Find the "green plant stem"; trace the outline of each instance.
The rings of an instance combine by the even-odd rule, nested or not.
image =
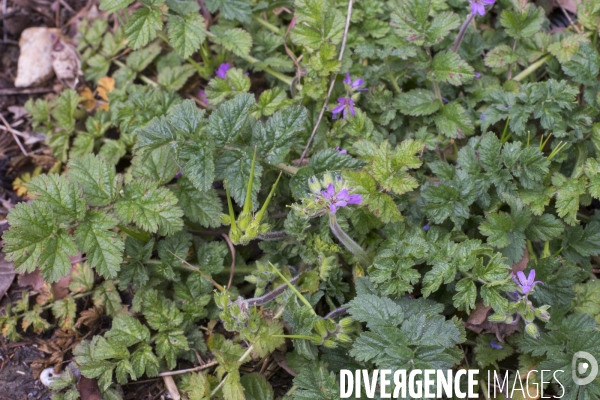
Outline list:
[[[484,380],[482,379],[479,381],[482,388],[482,393],[486,400],[490,400],[490,399],[487,392],[488,389],[486,384]]]
[[[135,231],[120,224],[119,225],[118,223],[117,228],[124,232],[128,235],[134,238],[143,242],[147,242],[150,238],[150,236],[149,235],[145,235],[141,233]]]
[[[280,34],[280,29],[276,26],[265,20],[255,15],[253,15],[252,19],[265,27],[276,34]]]
[[[316,313],[313,308],[311,304],[308,301],[296,288],[273,264],[270,264],[272,268],[279,276],[288,286],[297,296],[299,299],[301,301],[311,310],[314,315],[316,315]]]
[[[386,69],[386,74],[388,78],[391,82],[396,93],[400,94],[402,91],[398,85],[396,79],[393,75],[389,67],[389,63],[387,57],[384,62]]]
[[[519,82],[534,72],[546,62],[552,58],[552,54],[546,54],[548,55],[544,56],[519,73],[518,75],[512,79]]]
[[[467,29],[474,17],[474,13],[469,13],[469,14],[465,20],[458,33],[452,48],[452,52],[457,52],[458,49],[463,39]]]
[[[363,268],[367,268],[371,265],[372,261],[371,259],[361,246],[356,243],[339,225],[337,221],[336,217],[334,213],[330,213],[329,216],[330,224],[330,228],[339,241],[355,256]]]
[[[512,70],[514,63],[511,63],[509,66],[507,74],[507,80],[511,80],[512,74]],[[512,49],[512,53],[514,54],[516,49],[517,41],[517,39],[514,39]]]
[[[437,98],[440,103],[440,106],[443,107],[444,105],[443,99],[442,98],[440,89],[438,83],[434,81],[433,84],[434,90]]]
[[[272,337],[279,338],[298,339],[308,340],[312,340],[313,339],[312,336],[304,335],[272,335]]]
[[[289,165],[283,163],[280,163],[276,164],[270,164],[277,168],[292,175],[296,175],[299,169],[299,168]]]
[[[160,85],[147,77],[142,74],[139,74],[139,78],[144,82],[154,87],[158,87]],[[112,61],[117,65],[122,68],[126,68],[127,67],[124,63],[119,60],[116,60],[116,59]]]

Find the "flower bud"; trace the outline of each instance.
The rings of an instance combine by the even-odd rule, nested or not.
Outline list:
[[[241,313],[241,308],[239,304],[233,303],[229,309],[232,316],[237,318]]]
[[[214,297],[215,303],[216,304],[218,308],[222,309],[226,308],[229,302],[229,297],[227,293],[221,292],[217,292],[219,293],[215,293]]]
[[[333,340],[332,339],[328,339],[324,341],[323,344],[325,347],[333,349],[333,348],[337,347],[337,343]]]
[[[526,322],[533,322],[535,315],[534,311],[530,308],[529,307],[526,311],[521,314],[521,315]]]
[[[314,177],[309,178],[308,181],[308,186],[310,191],[314,194],[320,194],[321,188],[322,190],[321,184],[317,178],[313,176]]]
[[[548,322],[550,319],[550,315],[547,311],[550,306],[546,305],[541,307],[540,307],[535,310],[535,315],[536,317],[544,322]]]
[[[328,173],[324,174],[322,181],[321,179],[322,187],[323,187],[327,188],[329,184],[335,184],[334,179],[332,175]]]
[[[352,341],[352,340],[349,335],[343,333],[339,333],[337,336],[338,341],[342,342],[343,343],[348,343]]]
[[[226,225],[226,226],[231,224],[231,219],[229,215],[225,214],[220,214],[220,220],[222,225]]]
[[[342,318],[339,322],[339,325],[343,328],[350,327],[354,324],[354,320],[353,319],[349,317],[344,317],[346,318]]]
[[[247,213],[243,213],[238,216],[238,227],[242,230],[246,230],[252,221],[252,215]]]
[[[321,319],[318,319],[315,323],[313,327],[315,331],[316,332],[322,337],[326,337],[327,335],[327,330],[325,320]]]
[[[498,323],[505,322],[507,317],[507,315],[505,314],[493,314],[488,317],[488,321]]]
[[[533,323],[528,323],[530,324],[526,324],[525,330],[528,335],[537,340],[539,340],[541,334],[538,327]]]
[[[336,331],[337,329],[337,325],[333,319],[328,319],[326,322],[327,331],[332,333]]]

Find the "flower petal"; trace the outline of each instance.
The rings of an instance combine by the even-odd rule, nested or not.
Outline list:
[[[343,81],[343,83],[347,84],[348,85],[352,85],[352,80],[350,75],[349,72],[346,72],[345,77]]]
[[[353,194],[351,195],[350,195],[347,202],[349,203],[347,204],[360,204],[362,201],[362,195],[358,194]]]
[[[346,105],[342,104],[334,108],[332,111],[333,114],[338,114],[342,112],[345,108],[345,106]]]
[[[332,203],[329,207],[332,214],[333,213],[335,214],[337,210],[337,207],[333,204]]]

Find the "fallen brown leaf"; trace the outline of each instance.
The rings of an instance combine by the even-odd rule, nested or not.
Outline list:
[[[524,254],[521,260],[513,265],[512,269],[512,273],[515,274],[519,271],[524,271],[526,268],[529,262],[529,254],[527,248],[524,248]]]
[[[99,387],[96,379],[91,379],[81,375],[79,380],[77,386],[80,396],[82,400],[102,400],[100,393]]]
[[[12,262],[5,261],[4,253],[0,251],[0,299],[2,298],[12,283],[16,274]]]
[[[476,304],[475,310],[470,314],[468,318],[467,323],[475,325],[479,325],[483,323],[487,320],[487,313],[491,310],[491,306],[484,306],[483,302],[481,301]]]

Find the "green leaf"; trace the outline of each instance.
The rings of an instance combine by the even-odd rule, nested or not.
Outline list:
[[[208,191],[200,191],[193,186],[187,179],[179,179],[177,187],[173,189],[173,192],[178,199],[178,204],[183,210],[185,217],[194,222],[198,223],[202,226],[208,228],[213,228],[221,225],[220,216],[223,210],[221,202],[216,191],[212,189]]]
[[[152,348],[146,344],[141,344],[132,354],[131,359],[131,363],[136,376],[140,377],[145,373],[149,377],[154,377],[158,375],[159,371],[159,361],[152,351]]]
[[[581,43],[578,50],[568,61],[563,63],[562,68],[564,72],[568,75],[576,82],[581,84],[590,85],[594,83],[599,72],[600,68],[600,56],[594,46],[589,43]]]
[[[52,305],[52,312],[55,318],[59,320],[58,324],[62,330],[67,330],[72,329],[75,323],[77,307],[74,299],[72,296],[68,296],[63,299],[55,301]]]
[[[436,54],[433,59],[430,72],[428,74],[429,79],[435,82],[445,82],[455,86],[459,86],[466,82],[472,80],[475,76],[474,70],[466,61],[462,60],[458,54],[450,51],[444,51]]]
[[[54,212],[58,216],[77,221],[82,219],[85,213],[85,202],[78,187],[74,184],[70,182],[63,176],[55,174],[40,175],[32,179],[27,186],[29,193],[35,197],[37,197],[37,201]]]
[[[503,68],[507,66],[516,62],[518,57],[512,50],[508,45],[499,45],[494,48],[487,53],[485,59],[485,65],[491,68]]]
[[[157,76],[158,83],[166,89],[176,91],[182,88],[187,81],[196,71],[193,66],[188,64],[183,64],[185,65],[170,67],[165,67],[159,71],[158,78]]]
[[[75,256],[78,251],[73,240],[66,230],[59,227],[56,218],[47,206],[37,203],[30,205],[24,202],[18,204],[9,212],[8,219],[11,228],[3,234],[4,245],[3,249],[6,254],[6,259],[13,262],[18,272],[33,272],[36,268],[40,268],[43,278],[50,282],[56,282],[68,274],[71,267],[69,256]]]
[[[236,20],[247,25],[251,22],[252,10],[252,6],[247,2],[240,0],[206,0],[206,5],[210,12],[214,13],[219,10],[219,15],[228,20]]]
[[[259,153],[268,163],[275,164],[283,162],[285,158],[294,144],[298,133],[305,130],[305,123],[308,117],[308,112],[304,107],[298,106],[294,106],[281,111],[276,112],[264,125],[260,122],[254,125],[252,135],[252,141],[258,148]]]
[[[171,234],[181,229],[183,223],[181,219],[183,212],[177,205],[177,199],[171,191],[164,187],[158,188],[152,182],[143,180],[145,181],[137,181],[125,186],[123,195],[115,204],[115,212],[117,216],[122,222],[127,223],[133,222],[142,229],[153,233],[157,232],[161,235]]]
[[[112,320],[112,328],[104,335],[108,339],[112,339],[128,347],[130,347],[141,342],[147,342],[150,338],[150,333],[147,327],[143,325],[135,318],[126,314],[119,314]]]
[[[369,328],[380,326],[398,326],[404,319],[404,314],[403,309],[389,298],[366,294],[357,296],[348,304],[350,315],[355,319],[361,322],[365,322]]]
[[[171,10],[181,15],[191,14],[195,14],[200,11],[200,7],[196,1],[190,0],[166,0],[166,4],[169,8]]]
[[[329,43],[335,45],[341,42],[344,28],[344,18],[339,11],[334,8],[328,0],[299,0],[295,2],[296,24],[291,32],[291,38],[294,43],[315,51],[321,48],[322,44]]]
[[[115,167],[111,165],[101,158],[90,154],[69,160],[67,177],[73,184],[77,184],[82,190],[88,206],[104,206],[114,201],[118,193],[120,184],[119,180],[116,176]]]
[[[216,174],[219,179],[223,179],[227,181],[228,190],[233,198],[240,206],[244,204],[247,189],[247,185],[251,173],[252,159],[251,155],[242,151],[228,151],[220,156],[216,162]],[[255,165],[253,183],[251,195],[252,205],[252,210],[256,210],[258,207],[257,195],[259,191],[263,168],[260,164]]]
[[[589,41],[588,37],[583,34],[573,34],[562,39],[561,41],[552,43],[548,48],[549,51],[561,64],[569,61],[578,50],[581,44]]]
[[[475,359],[481,368],[492,366],[499,370],[497,362],[505,359],[514,353],[514,348],[510,345],[506,343],[498,344],[495,336],[491,335],[479,335],[477,338],[477,344],[475,347]],[[499,346],[502,348],[497,348],[490,346],[493,341],[497,347]]]
[[[441,109],[439,114],[435,116],[435,124],[440,133],[447,137],[454,138],[460,138],[474,134],[474,124],[467,114],[466,110],[457,102],[452,102],[447,104]]]
[[[186,163],[182,168],[183,175],[200,191],[208,191],[212,188],[215,177],[214,154],[214,148],[210,142],[202,142],[191,145],[182,147],[179,154],[179,158]]]
[[[104,11],[108,13],[113,13],[129,6],[133,1],[134,0],[101,0],[99,8]]]
[[[84,220],[77,228],[74,233],[75,239],[81,251],[86,253],[88,263],[102,276],[106,278],[113,278],[117,276],[122,260],[122,254],[124,247],[124,243],[121,237],[111,230],[117,225],[118,221],[113,217],[99,210],[89,210]]]
[[[162,18],[162,13],[159,8],[151,7],[143,7],[134,12],[130,17],[125,28],[125,33],[130,47],[135,50],[144,46],[156,37],[157,31],[162,29],[163,25]]]
[[[128,359],[130,355],[126,345],[116,340],[108,339],[102,336],[95,336],[93,344],[93,358],[97,360],[104,360],[117,359],[119,360]]]
[[[241,94],[223,104],[214,112],[210,116],[208,124],[208,133],[214,139],[216,146],[223,146],[233,141],[241,132],[250,116],[250,109],[254,106],[255,102],[254,96],[250,94]]]
[[[294,385],[298,388],[293,394],[294,400],[336,400],[340,398],[339,385],[333,372],[329,372],[324,364],[320,362],[316,365],[302,369],[298,375],[294,379]]]
[[[76,293],[85,292],[92,289],[94,285],[94,274],[93,270],[89,267],[87,262],[83,262],[74,264],[71,273],[71,281],[69,284],[69,289],[72,293]]]
[[[177,366],[177,357],[180,353],[189,349],[188,342],[182,330],[175,329],[159,333],[156,338],[156,352],[159,357],[164,357],[167,363],[168,368],[172,370]]]
[[[506,28],[506,33],[516,39],[522,39],[530,37],[539,32],[545,19],[544,9],[540,7],[538,8],[529,3],[527,3],[521,12],[518,11],[504,10],[501,15],[500,20],[501,24]]]
[[[213,42],[221,45],[226,49],[232,52],[239,57],[246,57],[249,55],[252,44],[252,36],[247,32],[239,28],[227,29],[221,26],[213,25],[211,28],[211,32],[217,36],[212,38]]]
[[[408,169],[415,169],[421,166],[422,162],[417,156],[423,149],[423,143],[409,139],[402,142],[392,151],[389,147],[389,142],[385,141],[381,143],[380,147],[375,153],[372,158],[372,172],[373,176],[383,188],[396,194],[401,195],[418,187],[418,183],[415,178],[408,173]]]
[[[556,203],[557,215],[565,220],[566,224],[573,225],[577,224],[577,213],[579,209],[579,197],[585,193],[586,189],[586,183],[584,179],[560,179],[559,173],[555,173],[552,179],[553,183],[557,188],[556,195]]]
[[[102,307],[105,311],[106,315],[110,316],[114,316],[119,311],[123,308],[120,296],[115,286],[114,282],[110,280],[106,280],[98,287],[94,291],[92,296],[93,302],[96,307]]]
[[[241,377],[241,383],[244,388],[244,393],[246,400],[274,400],[274,393],[272,388],[268,381],[264,377],[258,373],[251,373]]]
[[[504,212],[492,213],[488,214],[486,220],[478,228],[483,235],[488,237],[487,243],[500,249],[506,249],[505,253],[508,257],[511,264],[515,263],[521,260],[526,242],[525,230],[531,222],[531,215],[527,210],[514,211],[510,214]],[[537,233],[533,227],[532,232]],[[539,228],[543,227],[540,223]]]
[[[538,217],[533,217],[525,232],[528,239],[532,241],[548,241],[560,237],[564,229],[564,226],[562,222],[551,214],[544,214]]]
[[[415,89],[410,91],[401,93],[394,101],[394,106],[400,110],[403,114],[413,116],[420,116],[433,114],[435,112],[440,108],[440,103],[436,98],[435,94],[432,91],[420,89]]]
[[[199,49],[206,37],[205,23],[201,14],[189,14],[182,16],[173,15],[169,17],[167,27],[169,38],[169,42],[181,57],[186,59]]]
[[[79,96],[75,90],[71,89],[67,89],[61,93],[61,95],[55,100],[52,112],[52,116],[56,121],[60,128],[68,133],[72,133],[75,128],[75,114],[79,101]]]
[[[132,161],[131,173],[134,180],[139,179],[147,179],[159,183],[160,186],[168,183],[173,180],[179,169],[176,161],[173,156],[171,149],[167,146],[162,146],[142,156],[142,155],[135,156]]]
[[[140,72],[147,68],[152,62],[161,52],[161,47],[156,42],[150,45],[133,52],[128,56],[126,61],[126,65],[135,71]]]

